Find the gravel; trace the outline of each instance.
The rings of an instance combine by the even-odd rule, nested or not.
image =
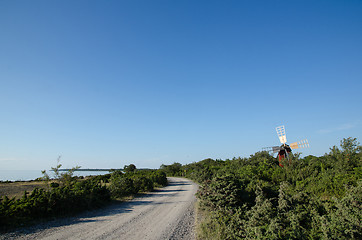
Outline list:
[[[1,235],[0,239],[74,239],[125,239],[129,240],[136,239],[153,239],[158,240],[171,239],[175,240],[188,239],[195,239],[194,225],[195,221],[194,207],[196,200],[195,196],[198,186],[191,181],[183,178],[168,178],[169,185],[163,188],[136,198],[130,201],[112,205],[95,211],[89,211],[75,217],[59,219],[31,227],[20,229],[14,232]]]

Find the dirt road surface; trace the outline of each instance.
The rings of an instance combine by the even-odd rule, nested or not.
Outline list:
[[[53,221],[15,232],[1,235],[0,239],[47,239],[51,240],[60,239],[125,239],[129,240],[160,239],[195,239],[194,226],[194,212],[195,194],[197,190],[197,185],[189,180],[181,178],[168,178],[169,182],[168,186],[145,195],[136,198],[130,201],[112,205],[102,209],[93,211],[87,212],[76,217],[62,219]]]

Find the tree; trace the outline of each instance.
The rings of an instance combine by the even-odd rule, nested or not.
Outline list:
[[[75,180],[73,176],[74,172],[75,171],[81,167],[79,166],[73,167],[73,168],[66,171],[62,173],[60,173],[60,169],[62,166],[62,164],[60,164],[60,160],[61,156],[59,156],[57,160],[57,166],[55,167],[51,167],[51,171],[55,172],[54,173],[54,180],[58,181],[58,187],[60,183],[63,186],[68,186],[75,182]],[[50,180],[51,180],[49,176],[46,171],[47,170],[43,170],[42,173],[43,175],[42,179],[46,181],[48,184]],[[56,186],[56,184],[52,184],[52,186]]]
[[[174,162],[176,163],[174,163],[170,165],[166,165],[162,164],[160,167],[160,169],[164,171],[170,176],[179,176],[181,173],[182,164],[180,163]]]
[[[136,170],[136,166],[133,164],[129,164],[131,165],[126,165],[124,166],[124,170],[126,173],[133,172]]]
[[[360,144],[357,140],[357,138],[348,137],[347,139],[345,138],[341,141],[340,145],[342,149],[345,153],[350,155],[359,153],[360,151],[361,153],[361,148]]]

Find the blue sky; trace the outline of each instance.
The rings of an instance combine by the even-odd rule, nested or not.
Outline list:
[[[362,2],[357,0],[345,1],[73,1],[18,1],[2,0],[0,6],[0,167],[4,170],[25,169],[48,169],[56,164],[57,157],[62,154],[61,163],[66,167],[81,166],[85,168],[118,168],[133,162],[138,167],[158,168],[162,164],[177,162],[184,164],[211,157],[221,159],[236,157],[247,157],[267,146],[280,145],[274,128],[285,124],[288,143],[307,138],[312,148],[303,151],[304,155],[322,155],[346,137],[355,137],[362,142]]]

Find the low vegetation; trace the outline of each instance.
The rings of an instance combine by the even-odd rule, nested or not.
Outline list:
[[[18,198],[22,197],[25,191],[30,193],[33,189],[38,188],[45,188],[47,187],[47,183],[43,181],[14,181],[16,182],[8,181],[2,181],[4,182],[0,182],[0,199],[2,195],[3,196],[7,196],[9,198],[14,198],[12,197]]]
[[[161,166],[160,170],[137,170],[133,164],[124,167],[124,171],[114,171],[110,174],[82,179],[72,176],[72,170],[61,174],[57,171],[59,164],[54,170],[57,175],[57,179],[50,179],[44,171],[45,188],[36,188],[30,193],[25,191],[22,197],[1,197],[0,202],[0,225],[4,229],[30,222],[36,219],[41,219],[72,214],[79,211],[100,207],[114,199],[120,199],[141,192],[151,191],[154,187],[165,186],[167,182],[166,176],[183,176],[191,179],[200,184],[197,196],[199,200],[198,215],[202,217],[198,227],[198,239],[362,239],[362,179],[362,148],[355,138],[348,138],[341,141],[340,147],[332,147],[330,152],[321,157],[309,156],[302,158],[297,154],[290,154],[290,161],[283,162],[284,167],[280,167],[277,160],[267,152],[258,152],[248,158],[236,158],[224,160],[205,159],[199,162],[183,165],[179,163]]]
[[[125,172],[117,171],[105,175],[89,177],[85,179],[78,177],[74,177],[73,174],[75,168],[63,173],[59,173],[60,165],[52,169],[56,175],[55,179],[51,179],[45,171],[43,173],[43,188],[36,187],[31,193],[24,191],[22,197],[14,197],[2,196],[0,199],[0,227],[3,232],[14,227],[20,226],[31,223],[40,219],[47,219],[60,216],[65,216],[77,213],[81,211],[97,208],[109,203],[112,200],[118,200],[125,197],[142,192],[150,191],[155,188],[167,185],[167,178],[164,172],[157,170],[136,170],[135,166],[125,166]],[[12,183],[3,183],[7,185]]]
[[[236,158],[224,161],[220,160],[206,159],[202,161],[182,166],[176,164],[163,167],[165,171],[177,175],[185,175],[201,185],[197,194],[199,201],[199,211],[203,217],[202,221],[199,226],[199,239],[362,239],[362,209],[361,205],[362,197],[362,148],[356,140],[352,138],[341,140],[341,147],[332,147],[330,153],[320,157],[310,156],[300,159],[298,155],[291,156],[291,161],[286,161],[283,168],[279,167],[275,159],[266,152],[259,152],[248,158]],[[179,168],[175,172],[175,167]]]

